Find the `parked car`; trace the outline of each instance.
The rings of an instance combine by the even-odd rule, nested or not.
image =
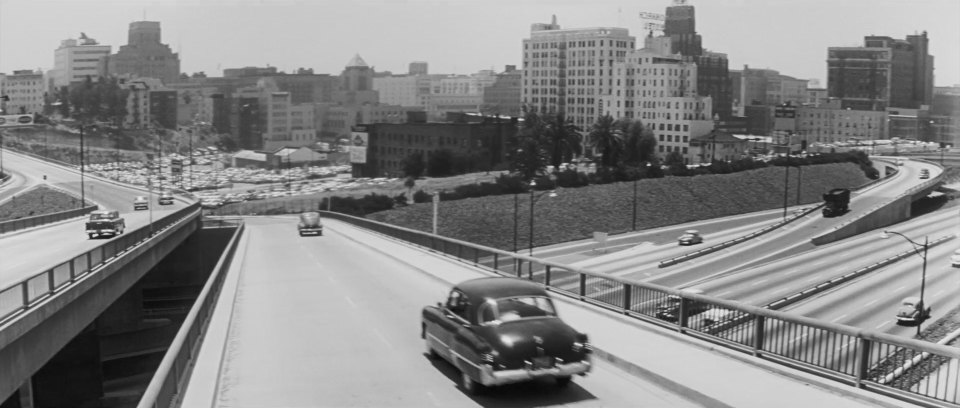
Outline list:
[[[172,194],[168,192],[165,192],[161,193],[158,199],[158,204],[161,205],[172,205],[174,201],[174,198]]]
[[[145,210],[149,209],[149,203],[146,197],[142,196],[136,196],[134,200],[133,205],[135,211],[140,210]]]
[[[921,322],[930,316],[931,309],[929,306],[925,306],[922,300],[918,297],[906,297],[902,302],[897,312],[896,317],[899,323],[916,323]]]
[[[697,230],[686,230],[678,239],[679,245],[692,245],[702,243],[703,239]]]
[[[90,213],[86,226],[86,232],[91,240],[95,236],[109,235],[114,236],[122,234],[125,228],[125,220],[120,216],[118,211],[98,210]]]
[[[960,249],[959,249],[955,251],[951,257],[951,266],[956,268],[960,268]]]
[[[464,391],[475,395],[487,387],[532,380],[543,377],[553,377],[561,387],[569,384],[573,375],[586,375],[591,369],[591,348],[586,334],[577,331],[558,318],[552,300],[541,284],[513,278],[491,277],[465,281],[453,287],[444,303],[426,307],[422,311],[421,336],[424,340],[428,357],[442,357],[460,371],[460,384]]]
[[[308,234],[323,235],[323,226],[321,222],[320,215],[318,212],[305,212],[300,214],[300,219],[298,225],[298,230],[300,237]]]

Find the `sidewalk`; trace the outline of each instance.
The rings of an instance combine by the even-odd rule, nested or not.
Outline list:
[[[555,294],[559,315],[573,327],[588,334],[596,351],[595,358],[604,360],[629,373],[658,385],[665,394],[678,395],[700,405],[711,407],[826,407],[910,407],[914,405],[792,369],[702,341],[597,307],[584,304]],[[438,254],[407,246],[401,242],[362,230],[358,230],[333,220],[325,220],[326,225],[352,240],[363,243],[440,281],[450,284],[490,274],[486,271]]]

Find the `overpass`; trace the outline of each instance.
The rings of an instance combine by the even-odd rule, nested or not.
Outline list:
[[[199,228],[200,210],[196,203],[173,212],[168,216],[135,228],[128,227],[124,234],[98,245],[94,249],[74,255],[69,255],[67,260],[0,290],[0,365],[4,370],[0,378],[0,401],[5,400],[26,384],[25,390],[34,390],[39,387],[30,386],[32,377],[49,361],[89,327],[91,323],[140,280],[155,266]],[[78,364],[87,365],[100,364],[97,360]],[[47,390],[56,389],[58,384],[47,384]],[[91,355],[98,359],[99,351]],[[86,347],[98,347],[95,343]],[[85,236],[79,231],[76,236]]]
[[[295,219],[248,219],[246,230],[231,242],[232,257],[223,261],[203,292],[221,296],[199,302],[166,357],[139,406],[355,406],[426,406],[497,405],[498,398],[523,397],[531,405],[584,402],[586,392],[602,406],[632,406],[639,400],[672,406],[914,406],[955,406],[960,352],[953,348],[828,323],[693,294],[694,299],[732,311],[731,318],[713,325],[691,319],[670,323],[654,318],[654,305],[677,290],[617,278],[416,231],[329,212],[326,235],[316,238],[295,237]],[[428,362],[418,335],[419,308],[443,298],[452,283],[493,273],[534,279],[550,287],[560,301],[560,316],[590,335],[596,350],[596,373],[579,380],[576,391],[545,391],[546,383],[495,391],[474,401],[456,388],[456,373],[451,367]],[[934,370],[923,386],[896,382],[906,370],[901,367],[880,368],[892,352],[935,355],[948,361],[943,371]],[[833,365],[832,348],[798,354],[792,345],[778,340],[782,333],[807,332],[810,337],[850,345],[849,364]],[[618,294],[586,294],[582,288],[600,281],[623,288]],[[637,384],[610,385],[609,370],[622,370],[638,376]],[[551,280],[570,276],[579,277],[580,291],[552,287]],[[547,274],[529,276],[524,265],[537,264]],[[591,380],[597,376],[612,389]]]

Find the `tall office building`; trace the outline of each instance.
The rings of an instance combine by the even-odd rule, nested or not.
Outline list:
[[[177,53],[173,53],[168,45],[161,43],[161,30],[159,22],[151,21],[139,21],[130,23],[128,34],[128,44],[121,46],[116,54],[109,56],[106,66],[108,75],[124,76],[134,78],[138,77],[157,78],[166,83],[176,82],[180,74],[180,61]]]
[[[674,5],[667,7],[664,28],[664,35],[670,38],[673,51],[682,54],[685,61],[694,63],[698,65],[697,73],[698,91],[701,96],[711,96],[713,101],[713,114],[722,119],[730,118],[732,111],[732,96],[728,65],[728,60],[726,54],[708,51],[703,49],[701,36],[696,31],[694,6],[686,4],[686,0],[674,0]]]
[[[658,154],[663,157],[672,152],[677,152],[684,156],[688,164],[704,161],[703,157],[691,154],[689,149],[691,140],[710,132],[714,125],[711,115],[712,97],[698,95],[697,72],[699,68],[696,64],[687,61],[679,54],[669,53],[669,39],[647,37],[645,48],[628,53],[624,61],[614,64],[614,82],[621,84],[612,95],[602,97],[603,114],[609,114],[616,119],[627,118],[641,121],[657,138]]]
[[[428,75],[428,63],[424,61],[415,61],[410,63],[408,71],[409,75]]]
[[[60,46],[54,51],[54,67],[48,74],[52,86],[57,89],[75,82],[83,82],[89,75],[94,82],[102,75],[99,68],[102,59],[109,56],[111,51],[111,45],[102,45],[82,32],[80,38],[62,40]]]
[[[614,81],[614,65],[625,58],[626,54],[634,49],[635,39],[625,28],[605,27],[569,29],[561,29],[554,16],[550,24],[532,24],[530,38],[523,40],[523,56],[521,102],[526,108],[540,113],[561,112],[574,124],[586,130],[596,121],[602,110],[600,97],[611,94],[615,86]]]
[[[904,41],[885,36],[865,36],[863,47],[828,47],[828,95],[833,98],[839,98],[844,108],[864,110],[884,110],[889,107],[908,108],[916,109],[931,103],[933,95],[933,67],[934,57],[928,54],[929,42],[926,31],[919,35],[909,35]]]
[[[16,70],[10,75],[0,75],[0,93],[8,98],[3,107],[6,114],[27,114],[42,113],[44,105],[45,85],[42,71],[24,70]]]

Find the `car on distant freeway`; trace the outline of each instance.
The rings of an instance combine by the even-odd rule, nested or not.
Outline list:
[[[899,323],[919,323],[929,318],[931,312],[931,308],[925,305],[923,301],[918,297],[908,297],[903,299],[901,305],[898,309],[896,317]]]
[[[133,207],[135,211],[140,210],[145,210],[149,209],[149,202],[145,196],[135,196],[133,203]]]
[[[952,254],[951,259],[951,266],[956,268],[960,268],[960,249],[958,249]]]
[[[174,201],[174,198],[172,194],[168,192],[165,192],[161,193],[158,199],[158,204],[161,205],[172,205]]]
[[[686,230],[678,239],[679,245],[690,245],[699,244],[703,242],[703,238],[697,230]]]
[[[542,285],[521,279],[501,277],[487,277],[474,279],[459,283],[452,288],[445,302],[423,308],[421,318],[421,336],[424,340],[428,358],[442,357],[460,371],[460,385],[467,393],[476,394],[488,387],[527,381],[543,377],[554,378],[560,387],[568,385],[574,375],[586,375],[592,368],[591,357],[592,351],[587,335],[574,329],[559,318],[552,300]]]

